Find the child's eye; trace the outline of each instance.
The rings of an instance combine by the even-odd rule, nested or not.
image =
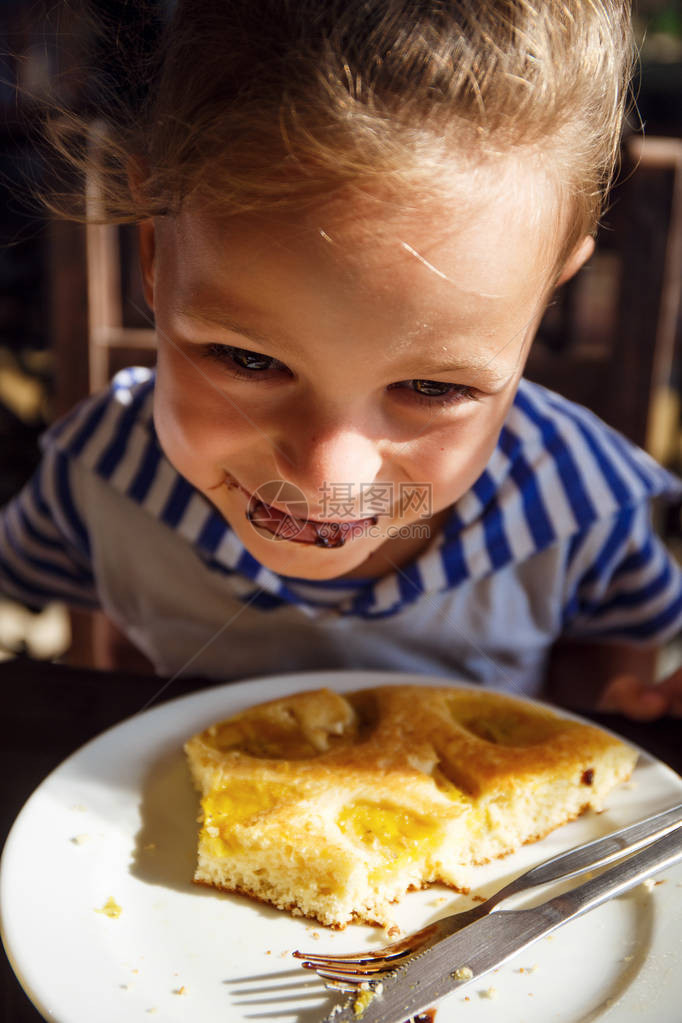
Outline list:
[[[206,346],[203,351],[204,356],[223,365],[227,366],[236,376],[247,379],[273,371],[283,370],[288,372],[287,368],[275,358],[259,353],[233,346],[214,343]]]
[[[475,388],[469,386],[425,379],[413,379],[390,385],[389,389],[407,391],[420,403],[428,405],[446,405],[473,400],[479,400],[480,394]]]
[[[269,379],[271,374],[283,372],[290,375],[288,368],[278,360],[267,355],[238,347],[215,343],[204,346],[202,353],[205,357],[219,363],[229,369],[233,376],[245,380]],[[412,379],[390,385],[389,390],[407,391],[414,402],[430,406],[444,406],[471,400],[478,400],[479,392],[474,388],[468,386],[424,379]]]

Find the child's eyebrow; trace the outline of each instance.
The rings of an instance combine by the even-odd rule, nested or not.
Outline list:
[[[274,343],[291,352],[299,352],[299,347],[284,335],[277,333],[266,334],[253,327],[240,322],[237,318],[240,314],[240,310],[231,307],[229,303],[222,302],[218,304],[210,303],[200,308],[193,306],[181,306],[176,309],[176,315],[181,318],[191,319],[235,333],[252,341],[256,344],[268,346]],[[514,373],[514,368],[499,372],[495,367],[495,357],[487,353],[479,357],[474,356],[467,359],[458,359],[454,356],[434,361],[420,358],[418,370],[420,379],[429,379],[431,375],[467,373],[474,375],[482,383],[490,387],[502,387]],[[404,356],[406,365],[414,366],[417,356],[414,352],[407,353],[401,345],[396,353]],[[241,310],[242,315],[247,311]]]
[[[506,368],[506,372],[499,373],[494,366],[494,357],[487,356],[484,360],[452,360],[435,363],[426,363],[420,367],[420,378],[429,379],[431,375],[470,373],[481,381],[485,381],[491,386],[501,386],[508,381],[513,374],[514,368]]]
[[[195,320],[210,326],[217,326],[222,329],[237,333],[257,343],[269,344],[275,341],[285,347],[294,348],[284,335],[276,334],[267,334],[239,321],[237,310],[231,310],[230,306],[224,303],[217,305],[210,305],[201,307],[185,306],[178,306],[175,311],[177,317]]]

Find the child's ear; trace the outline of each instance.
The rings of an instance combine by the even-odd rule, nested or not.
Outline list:
[[[155,247],[155,227],[153,218],[146,218],[138,221],[138,247],[143,287],[144,298],[151,310],[154,311],[154,269]],[[148,175],[148,169],[145,163],[139,158],[132,157],[127,160],[126,171],[131,195],[139,208],[144,209],[144,182]]]
[[[555,286],[558,287],[574,276],[593,254],[595,247],[595,242],[593,236],[587,235],[580,240],[570,254],[562,269]]]
[[[155,227],[154,220],[150,218],[138,223],[138,248],[144,297],[150,309],[154,312],[154,277],[155,255]]]

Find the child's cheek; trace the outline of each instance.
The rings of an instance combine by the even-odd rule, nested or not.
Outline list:
[[[481,402],[471,407],[471,414],[458,418],[456,422],[444,422],[443,428],[434,431],[419,449],[418,462],[410,467],[409,474],[413,480],[418,478],[431,482],[433,489],[434,510],[438,510],[457,500],[474,484],[486,467],[495,448],[511,399],[495,396],[485,404]]]
[[[222,478],[223,468],[232,453],[243,450],[253,432],[247,413],[210,382],[210,378],[181,356],[177,358],[159,360],[155,393],[154,418],[157,434],[164,452],[176,469],[196,486],[202,489],[216,485]]]

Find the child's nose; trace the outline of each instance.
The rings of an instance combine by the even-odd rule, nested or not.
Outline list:
[[[346,493],[349,510],[344,515],[349,518],[360,517],[360,496],[363,486],[371,484],[379,477],[383,459],[376,440],[351,427],[339,426],[315,430],[302,425],[279,440],[275,453],[275,461],[282,478],[298,486],[307,497],[310,518],[324,518],[325,503],[331,491]]]

